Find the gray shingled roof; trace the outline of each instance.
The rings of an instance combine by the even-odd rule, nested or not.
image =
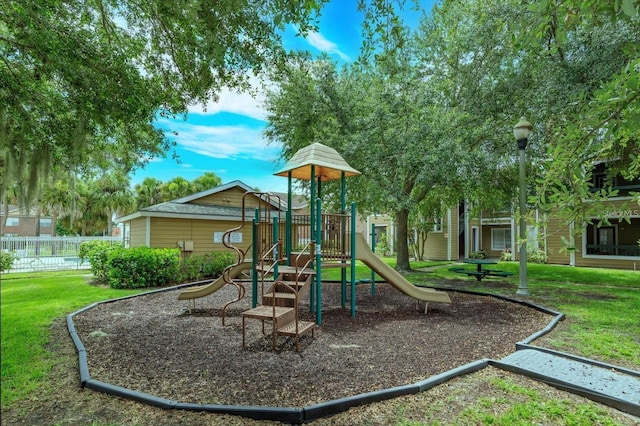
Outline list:
[[[351,167],[340,155],[335,149],[326,146],[320,143],[314,143],[297,151],[294,155],[285,165],[282,169],[274,174],[278,176],[288,176],[290,171],[293,178],[307,180],[311,180],[311,166],[315,166],[315,177],[325,181],[337,179],[341,178],[343,172],[346,177],[362,174],[359,171]]]

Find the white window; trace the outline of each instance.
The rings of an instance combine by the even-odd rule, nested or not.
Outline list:
[[[511,228],[497,228],[491,230],[491,250],[496,251],[501,251],[511,248]]]
[[[48,227],[48,228],[52,227],[52,219],[50,218],[41,218],[40,221],[40,227]]]
[[[11,226],[16,227],[14,226],[19,226],[20,222],[19,218],[17,217],[8,217],[7,219],[6,226]]]
[[[435,232],[442,232],[443,230],[443,219],[442,217],[438,218],[434,217],[433,222],[434,222],[433,225],[432,231]]]

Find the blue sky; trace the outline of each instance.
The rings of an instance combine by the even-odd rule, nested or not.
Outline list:
[[[235,180],[241,180],[246,184],[264,191],[287,192],[287,178],[274,176],[275,172],[285,164],[280,158],[280,146],[276,144],[268,145],[262,133],[266,126],[266,114],[262,107],[262,97],[225,90],[220,95],[219,102],[208,104],[204,109],[202,105],[191,106],[187,119],[160,119],[155,123],[159,128],[178,133],[170,138],[177,143],[176,150],[180,162],[168,157],[152,160],[144,169],[138,170],[132,175],[132,181],[135,185],[148,176],[166,181],[178,176],[191,180],[207,172],[213,172],[222,179],[223,184]],[[285,47],[289,49],[307,50],[316,55],[326,53],[339,62],[352,62],[357,58],[361,40],[361,29],[362,15],[357,10],[357,0],[331,0],[322,10],[318,32],[310,34],[306,38],[296,37],[293,28],[284,35]],[[420,1],[429,11],[434,1]],[[413,13],[411,24],[417,23],[417,17]]]

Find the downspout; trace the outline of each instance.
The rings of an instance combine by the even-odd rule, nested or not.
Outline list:
[[[448,209],[447,220],[447,240],[448,238],[447,245],[447,260],[450,261],[452,260],[452,235],[451,231],[452,227],[452,218],[451,209]]]
[[[575,258],[575,251],[576,253],[575,244],[575,239],[574,234],[575,230],[575,226],[573,221],[571,221],[569,226],[569,230],[570,234],[569,236],[570,242],[569,240],[570,248],[570,266],[574,267],[575,265],[576,267]],[[584,242],[584,237],[583,240]]]
[[[146,216],[146,220],[145,239],[145,243],[146,247],[151,247],[151,218],[150,216]]]

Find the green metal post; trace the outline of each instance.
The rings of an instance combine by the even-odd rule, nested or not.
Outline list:
[[[322,297],[321,274],[321,256],[322,252],[321,248],[322,238],[321,215],[321,201],[318,197],[316,205],[318,222],[316,229],[316,268],[316,305],[317,303],[316,312],[316,321],[317,325],[322,325]]]
[[[375,224],[372,224],[371,229],[371,249],[375,254],[375,247],[376,243],[375,238]],[[375,271],[371,270],[371,295],[375,295]]]
[[[347,236],[345,235],[346,229],[346,219],[344,215],[346,214],[346,184],[345,173],[343,170],[341,173],[341,206],[342,224],[343,235],[341,235],[342,243],[343,248],[346,248],[346,240]],[[346,303],[346,286],[347,288],[346,280],[347,276],[346,272],[346,268],[341,268],[341,307],[345,309]],[[341,262],[346,262],[346,259]]]
[[[310,189],[310,238],[312,239],[316,237],[316,210],[315,203],[316,197],[315,190],[316,192],[315,183],[315,166],[311,164]],[[315,305],[315,301],[316,285],[313,281],[310,291],[310,311],[314,313]],[[319,271],[320,267],[320,264],[316,262],[315,267],[316,271]],[[316,241],[316,247],[319,247],[320,241]]]
[[[355,317],[356,313],[356,251],[355,253],[356,239],[355,231],[356,227],[356,206],[354,202],[352,202],[351,207],[351,226],[352,230],[351,237],[351,302],[350,300],[351,308],[351,317]]]
[[[519,187],[520,192],[519,197],[519,212],[520,216],[519,227],[520,248],[519,261],[519,286],[516,294],[523,296],[529,296],[530,294],[527,283],[527,255],[526,240],[527,236],[526,232],[526,189],[525,152],[526,140],[525,138],[523,147],[519,151]],[[518,142],[520,147],[521,145],[520,140]]]
[[[315,235],[316,218],[315,216],[316,212],[315,203],[316,198],[315,175],[315,166],[311,165],[310,191],[310,215],[311,237],[313,238]]]
[[[253,228],[252,237],[252,308],[257,307],[258,291],[257,269],[259,252],[258,251],[258,245],[259,237],[258,233],[259,213],[258,209],[255,209],[255,214],[254,216],[252,230]]]
[[[292,215],[291,211],[293,198],[292,197],[292,171],[288,171],[288,186],[287,209],[286,216],[285,239],[287,265],[291,265],[292,243]]]
[[[278,216],[274,215],[272,221],[273,219],[273,244],[278,244],[279,238],[279,228],[278,230],[279,225]],[[276,246],[273,252],[274,259],[275,263],[273,271],[274,275],[274,280],[278,273],[278,267],[279,263],[278,262],[280,254],[279,251],[279,247],[276,245]]]

